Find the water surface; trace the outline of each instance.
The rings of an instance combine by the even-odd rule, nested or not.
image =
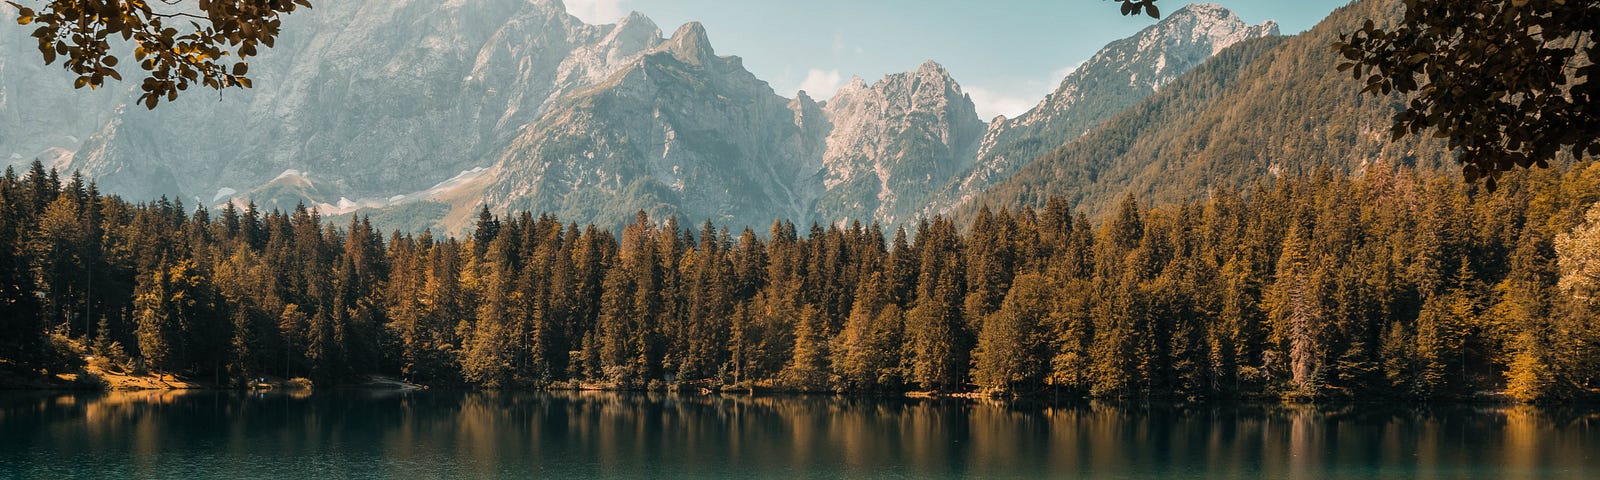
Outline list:
[[[158,392],[96,394],[0,393],[0,477],[7,478],[546,478],[865,478],[1350,478],[1600,478],[1600,413],[1594,410],[1464,406],[1414,408],[1253,406],[1188,408],[1090,403],[1058,406],[967,401],[884,398],[703,396],[606,393],[517,394],[349,391],[301,396]]]

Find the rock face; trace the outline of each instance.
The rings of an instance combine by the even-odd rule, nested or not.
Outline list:
[[[1278,25],[1271,21],[1253,26],[1247,25],[1229,10],[1214,4],[1190,4],[1131,37],[1110,43],[1068,75],[1055,90],[1032,109],[1014,119],[996,118],[985,132],[974,163],[928,202],[923,214],[948,212],[951,207],[1010,177],[1019,168],[1061,145],[1085,134],[1109,118],[1129,108],[1224,49],[1245,40],[1279,35]]]
[[[440,2],[393,0],[335,2],[292,15],[277,45],[252,63],[257,89],[227,91],[219,97],[196,91],[152,112],[131,105],[133,82],[114,86],[104,105],[93,110],[101,121],[75,123],[58,128],[84,138],[79,145],[59,142],[49,146],[0,141],[0,150],[29,159],[52,147],[76,152],[55,165],[62,169],[83,169],[109,190],[136,199],[167,193],[209,202],[218,190],[249,191],[292,169],[335,185],[351,196],[373,196],[423,188],[493,157],[556,89],[555,69],[578,46],[599,42],[610,28],[585,25],[569,15],[558,1],[497,0]],[[74,95],[66,83],[48,76],[12,77],[0,77],[0,86],[53,95]],[[38,63],[26,47],[15,44],[16,29],[6,28],[2,56]],[[163,171],[171,173],[168,181],[152,181]]]
[[[840,90],[825,108],[833,125],[822,160],[824,167],[823,185],[825,190],[815,209],[821,222],[873,219],[888,224],[908,221],[922,206],[920,200],[970,163],[985,126],[976,114],[973,103],[943,67],[929,60],[913,72],[890,75],[870,87],[858,78]]]
[[[740,58],[717,55],[703,27],[691,22],[667,36],[647,17],[634,13],[608,25],[588,25],[567,14],[560,0],[349,0],[293,14],[277,45],[252,63],[256,89],[226,91],[220,98],[196,91],[152,112],[133,105],[136,84],[129,82],[94,92],[74,91],[65,70],[40,64],[24,28],[0,28],[0,158],[17,165],[38,158],[60,169],[82,169],[108,191],[139,200],[167,194],[202,204],[253,201],[271,209],[304,202],[330,214],[364,212],[390,228],[462,230],[480,204],[497,211],[552,212],[569,221],[614,225],[639,211],[762,228],[775,218],[827,222],[855,219],[892,225],[914,222],[917,215],[937,213],[1008,176],[1015,168],[1099,123],[1235,41],[1277,33],[1272,23],[1251,27],[1216,5],[1190,5],[1131,38],[1113,43],[1067,78],[1056,92],[1022,117],[983,123],[963,90],[943,67],[930,61],[911,72],[890,75],[871,85],[858,79],[823,103],[800,92],[786,99],[744,68]],[[0,22],[15,18],[13,8],[0,2]]]
[[[792,101],[784,98],[743,68],[739,57],[717,57],[701,24],[690,23],[677,30],[669,39],[644,42],[653,46],[624,59],[596,83],[557,98],[541,118],[527,126],[510,144],[489,173],[482,196],[493,209],[551,211],[563,218],[608,223],[624,221],[641,208],[656,216],[678,214],[694,221],[706,219],[738,225],[762,226],[777,217],[805,219],[816,189],[808,188],[819,168],[820,140],[826,126],[817,105],[804,95]]]

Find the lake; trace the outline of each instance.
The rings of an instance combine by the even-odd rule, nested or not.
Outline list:
[[[584,478],[959,478],[1314,478],[1318,479],[1429,478],[1600,478],[1600,411],[1479,406],[1388,407],[1177,407],[1087,403],[1055,406],[960,400],[766,396],[688,396],[594,392],[497,394],[489,393],[334,391],[299,397],[219,392],[129,392],[102,394],[0,392],[0,478]]]

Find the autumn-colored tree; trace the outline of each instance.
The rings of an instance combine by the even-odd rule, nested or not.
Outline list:
[[[1046,325],[1055,311],[1061,288],[1044,275],[1028,274],[1016,278],[1000,309],[984,322],[978,336],[976,349],[973,354],[974,367],[973,372],[974,381],[979,387],[1000,392],[1026,392],[1041,385],[1050,365],[1049,342]]]

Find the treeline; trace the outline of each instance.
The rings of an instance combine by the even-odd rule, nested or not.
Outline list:
[[[1600,261],[1600,230],[1583,217],[1600,199],[1600,166],[1522,174],[1492,194],[1475,192],[1458,180],[1373,170],[1360,178],[1324,173],[1239,191],[1215,190],[1206,201],[1146,208],[1129,195],[1104,222],[1094,222],[1053,198],[1037,209],[980,211],[966,228],[940,216],[889,234],[873,225],[799,227],[779,220],[762,234],[639,216],[619,233],[523,213],[501,218],[484,211],[466,239],[380,232],[360,218],[336,227],[306,208],[262,213],[229,205],[215,212],[165,200],[135,205],[101,193],[77,174],[65,180],[35,164],[28,173],[0,178],[0,368],[63,369],[62,338],[82,338],[94,356],[121,368],[144,368],[234,379],[265,375],[338,381],[368,374],[391,374],[429,385],[527,388],[596,385],[617,388],[672,386],[858,392],[939,391],[1079,394],[1100,397],[1452,397],[1499,390],[1526,401],[1593,397],[1600,382],[1600,308],[1580,277]]]

